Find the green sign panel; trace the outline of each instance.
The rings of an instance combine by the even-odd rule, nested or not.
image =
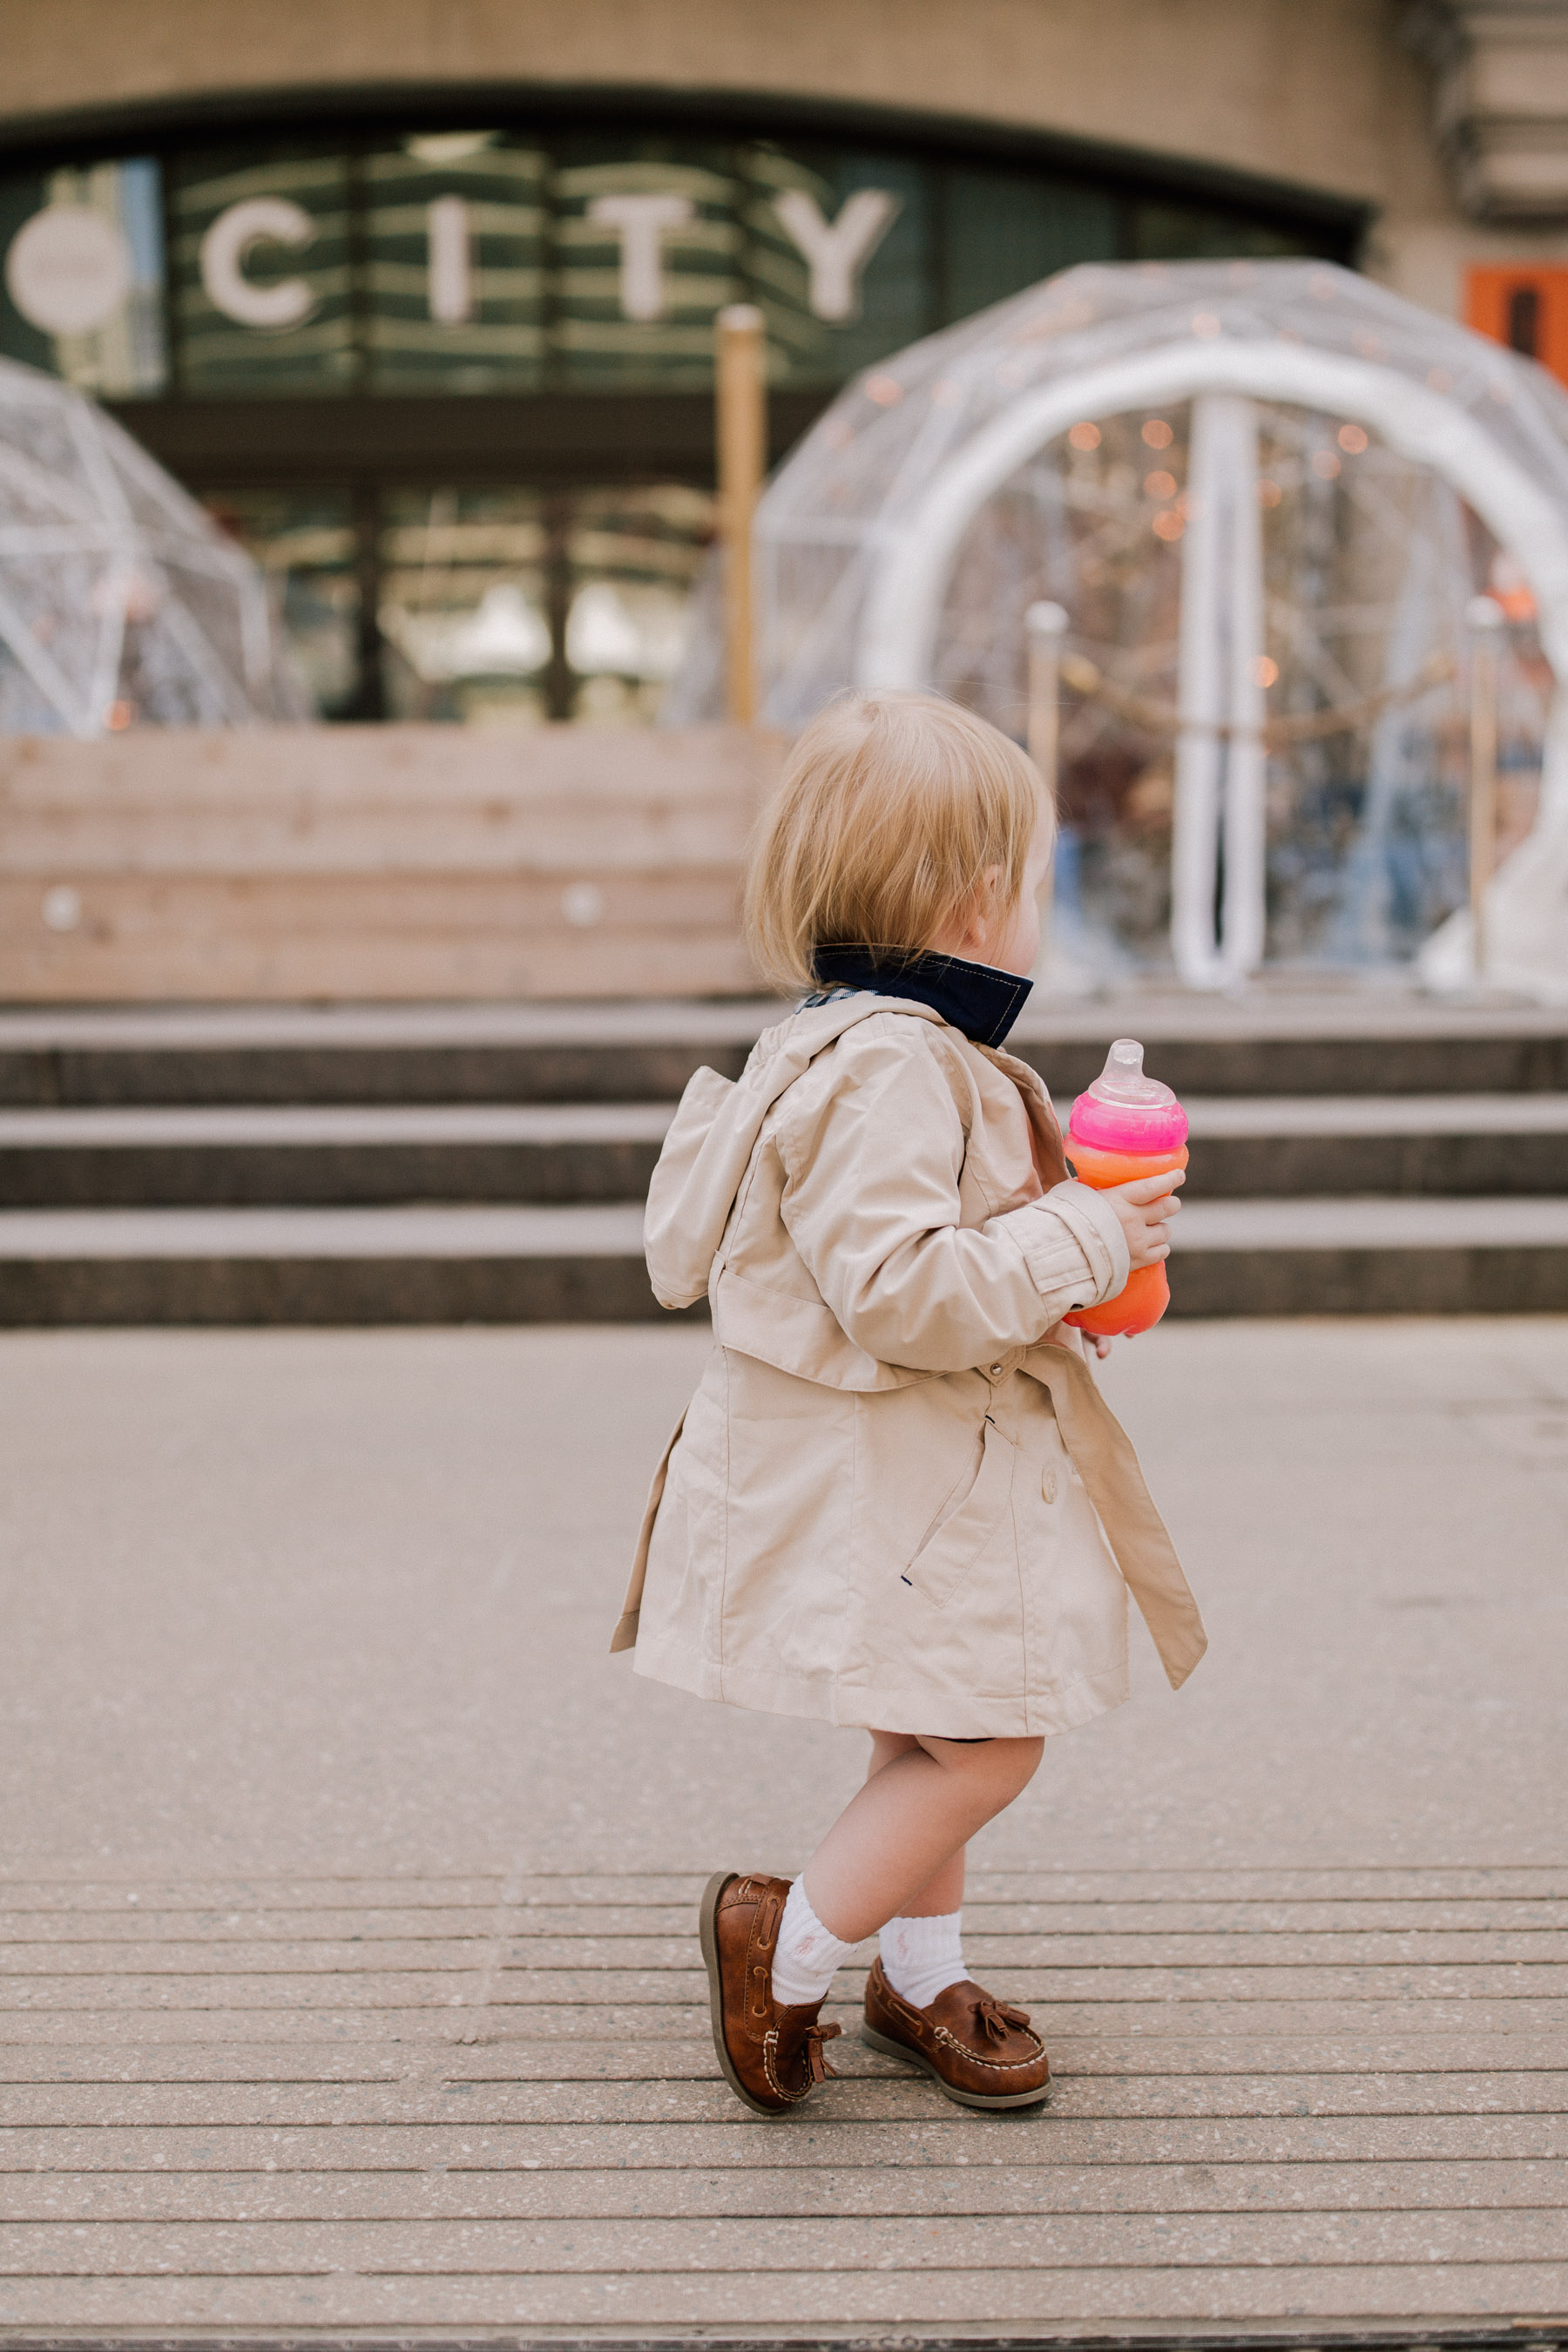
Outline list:
[[[0,181],[0,352],[53,371],[105,397],[504,394],[557,390],[697,390],[710,383],[713,317],[727,303],[753,301],[767,316],[773,379],[783,386],[830,387],[880,355],[1074,261],[1146,254],[1291,251],[1312,241],[1229,210],[1138,198],[1089,180],[889,151],[865,152],[596,128],[531,136],[519,131],[432,131],[344,149],[297,142],[127,158]]]

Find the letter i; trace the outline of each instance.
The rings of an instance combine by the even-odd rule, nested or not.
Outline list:
[[[427,207],[428,304],[430,317],[442,324],[460,324],[472,316],[474,302],[470,261],[468,209],[464,198],[451,194],[433,200]]]

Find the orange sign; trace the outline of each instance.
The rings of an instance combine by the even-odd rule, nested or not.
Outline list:
[[[1472,268],[1467,275],[1467,321],[1472,328],[1542,365],[1568,383],[1568,267],[1529,265]]]

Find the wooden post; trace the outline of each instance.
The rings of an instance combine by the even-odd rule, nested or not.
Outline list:
[[[1476,987],[1484,987],[1489,955],[1485,899],[1494,871],[1496,833],[1499,656],[1505,616],[1500,604],[1489,596],[1479,596],[1470,603],[1467,614],[1471,640],[1469,824],[1469,892],[1473,975]]]
[[[756,717],[752,520],[766,466],[765,323],[761,310],[747,304],[724,309],[718,316],[715,382],[720,530],[723,551],[726,705],[731,720],[750,726]]]

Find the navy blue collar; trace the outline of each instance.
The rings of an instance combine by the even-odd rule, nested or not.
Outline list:
[[[878,951],[861,945],[819,946],[813,961],[821,992],[805,1000],[808,1004],[825,1001],[825,994],[845,990],[868,991],[922,1003],[975,1043],[994,1048],[1002,1045],[1032,988],[1028,978],[936,952],[905,955],[896,950]]]

